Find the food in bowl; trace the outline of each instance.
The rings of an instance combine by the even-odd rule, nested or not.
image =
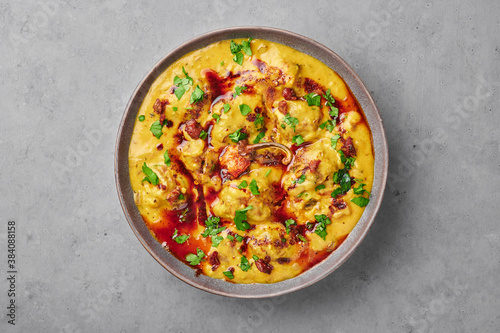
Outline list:
[[[237,39],[217,42],[183,56],[163,72],[153,83],[138,112],[129,149],[130,179],[136,205],[152,235],[174,256],[196,269],[196,273],[237,283],[274,283],[295,277],[323,260],[343,242],[356,225],[368,203],[373,180],[374,158],[371,133],[361,108],[345,83],[335,72],[317,59],[282,44],[259,39]]]

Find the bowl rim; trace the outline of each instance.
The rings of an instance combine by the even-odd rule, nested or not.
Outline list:
[[[357,73],[337,54],[317,41],[290,31],[271,27],[255,26],[241,26],[214,30],[198,36],[182,44],[160,59],[148,72],[134,90],[125,108],[119,127],[115,146],[114,165],[115,181],[120,203],[131,229],[144,247],[154,259],[177,278],[199,289],[218,295],[240,298],[259,298],[280,296],[302,289],[315,283],[329,275],[344,263],[354,252],[366,235],[374,221],[383,199],[387,179],[389,158],[388,147],[383,122],[378,109],[369,91]],[[183,263],[163,248],[159,242],[152,236],[135,206],[129,175],[128,154],[135,119],[144,98],[156,78],[169,66],[185,54],[217,41],[250,37],[267,40],[290,46],[320,60],[339,74],[356,98],[362,109],[371,130],[375,160],[374,177],[370,202],[357,224],[342,244],[321,262],[304,272],[293,278],[272,284],[235,284],[203,275],[195,276],[195,270]]]

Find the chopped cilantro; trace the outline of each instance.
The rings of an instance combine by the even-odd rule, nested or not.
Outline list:
[[[371,194],[366,190],[362,188],[367,185],[363,183],[359,183],[359,186],[354,188],[353,189],[353,193],[356,194],[361,195],[366,192],[366,193]]]
[[[235,54],[233,58],[233,61],[239,64],[240,65],[242,65],[244,57],[244,55],[240,52],[239,52]]]
[[[190,99],[190,103],[192,104],[196,102],[202,101],[204,96],[204,91],[197,85],[194,91],[191,95]]]
[[[255,179],[253,179],[252,182],[251,182],[249,187],[253,195],[260,195],[259,188]]]
[[[264,124],[264,117],[262,115],[258,114],[256,114],[256,117],[254,123],[255,127],[258,128],[262,125]]]
[[[142,122],[145,120],[145,116],[143,115],[142,115],[138,117],[138,119],[141,123]]]
[[[250,224],[246,221],[247,217],[246,215],[249,210],[253,209],[253,205],[250,205],[245,208],[240,210],[236,210],[235,215],[234,222],[236,226],[237,230],[241,230],[242,231],[250,229]]]
[[[252,53],[250,45],[251,39],[247,40],[249,41],[242,41],[241,48],[248,56],[252,56]]]
[[[162,135],[162,125],[159,120],[157,120],[151,125],[150,130],[157,139],[159,139]]]
[[[235,92],[233,94],[233,98],[234,98],[240,95],[243,91],[247,89],[249,87],[243,86],[236,86],[235,88]]]
[[[344,152],[341,150],[336,151],[339,153],[341,160],[341,161],[344,165],[344,168],[348,170],[354,165],[355,159],[354,157],[345,157]]]
[[[199,138],[203,140],[204,140],[208,137],[208,133],[204,130],[203,129],[200,133]]]
[[[265,176],[266,177],[270,174],[271,170],[270,168],[266,173]]]
[[[212,236],[211,238],[212,242],[212,246],[214,247],[218,247],[218,246],[222,241],[224,238],[221,236]]]
[[[345,193],[341,187],[336,188],[333,192],[332,190],[331,197],[335,197],[334,198],[341,194]]]
[[[240,266],[241,270],[246,272],[247,271],[251,268],[250,264],[248,260],[245,256],[243,256],[241,257]]]
[[[296,182],[296,184],[300,184],[304,182],[306,178],[305,174],[302,174],[299,178],[293,181],[294,185]]]
[[[142,169],[143,173],[147,176],[141,181],[147,181],[151,183],[153,185],[158,185],[159,181],[159,179],[156,173],[151,170],[146,164],[145,161],[142,166]]]
[[[263,131],[259,132],[259,133],[253,141],[254,144],[259,143],[262,138],[264,138],[265,134],[265,131]]]
[[[238,44],[232,40],[230,42],[230,50],[232,54],[235,54],[241,51],[242,47],[242,45]]]
[[[325,240],[327,235],[326,228],[327,225],[331,224],[331,220],[325,215],[323,214],[319,215],[315,215],[315,218],[318,223],[315,229],[315,233]]]
[[[330,132],[332,132],[335,126],[335,125],[334,121],[330,120],[328,120],[318,126],[322,129],[324,129],[326,126],[326,129]]]
[[[360,207],[364,207],[369,203],[369,199],[364,197],[358,197],[351,199],[351,201]]]
[[[299,145],[305,142],[304,138],[299,134],[300,135],[295,135],[292,139],[292,143],[294,143],[298,145]]]
[[[338,117],[338,108],[334,107],[335,100],[331,94],[331,92],[329,88],[323,96],[325,98],[330,109],[329,114],[332,118],[334,118]]]
[[[238,186],[239,189],[242,189],[247,187],[248,185],[247,181],[245,180],[241,182]]]
[[[336,149],[338,139],[340,139],[340,135],[338,134],[336,134],[331,137],[331,145],[333,149]]]
[[[165,150],[165,152],[163,156],[164,156],[164,161],[167,166],[171,166],[171,160],[169,155],[168,150]]]
[[[350,189],[351,185],[351,179],[347,170],[346,169],[342,169],[334,173],[333,177],[333,181],[335,184],[339,184],[342,189],[342,193],[346,193]]]
[[[193,84],[193,80],[187,73],[184,68],[183,66],[182,69],[183,73],[186,77],[182,79],[177,76],[174,77],[174,83],[177,87],[174,92],[175,96],[180,100],[186,91],[188,91]]]
[[[210,216],[205,222],[206,227],[204,232],[202,234],[203,237],[214,236],[215,236],[227,228],[225,227],[219,227],[220,218],[215,216]]]
[[[231,242],[232,241],[234,240],[234,236],[233,236],[229,234],[227,236],[227,240],[228,238]]]
[[[309,106],[320,106],[321,98],[321,96],[315,93],[311,93],[309,94],[304,96]]]
[[[224,61],[221,61],[220,64],[220,66],[223,66],[224,65]]]
[[[201,249],[197,248],[197,252],[198,253],[194,254],[191,253],[186,256],[186,260],[191,264],[189,265],[198,265],[205,256],[205,254]]]
[[[243,129],[238,129],[236,132],[229,134],[229,138],[234,142],[237,143],[242,140],[243,140],[249,136],[245,133],[242,133],[241,130]]]
[[[252,110],[251,109],[248,105],[244,104],[243,104],[239,105],[239,107],[240,111],[243,116],[247,116]]]
[[[283,120],[287,125],[293,128],[293,129],[295,133],[295,126],[298,125],[299,122],[297,118],[293,117],[288,113],[284,116]],[[284,128],[285,128],[283,124],[282,126]]]
[[[296,222],[292,219],[288,219],[285,221],[286,233],[289,234],[290,232],[290,225],[296,225]]]
[[[217,114],[212,114],[212,119],[213,117],[216,121],[216,123],[218,123],[220,119],[220,116]]]
[[[230,109],[230,105],[226,103],[223,107],[224,107],[224,113],[228,113]]]
[[[307,244],[307,239],[303,236],[299,234],[298,236],[297,234],[297,238],[299,238],[302,242],[306,242]]]
[[[260,259],[255,255],[252,256],[252,258],[256,261]]]
[[[181,200],[185,200],[185,196],[181,193],[178,195],[178,199]]]
[[[172,237],[178,244],[182,244],[185,243],[190,236],[191,235],[178,235],[178,231],[179,230],[175,229],[174,234]]]
[[[240,242],[242,242],[244,238],[241,236],[237,234],[236,233],[236,237],[235,235],[237,241]]]
[[[233,273],[232,272],[228,270],[229,271],[224,271],[223,274],[230,279],[233,279],[234,277]]]
[[[177,111],[178,109],[178,107],[173,107],[173,109],[172,107],[173,111]]]
[[[321,190],[326,188],[327,187],[323,184],[319,184],[321,185],[316,186],[315,191]]]

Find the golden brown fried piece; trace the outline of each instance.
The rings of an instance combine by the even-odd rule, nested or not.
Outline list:
[[[226,169],[230,175],[234,178],[239,177],[242,173],[246,171],[250,165],[250,156],[243,156],[239,154],[237,146],[231,145],[226,148],[223,154],[219,157],[219,161],[222,168]]]

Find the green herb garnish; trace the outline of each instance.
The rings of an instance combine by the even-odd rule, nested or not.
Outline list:
[[[358,197],[351,199],[351,201],[360,207],[364,207],[369,203],[369,199],[364,197]]]
[[[145,161],[142,166],[142,169],[143,173],[147,176],[141,181],[147,181],[151,183],[153,185],[158,185],[159,181],[159,179],[156,173],[151,170],[146,164]]]
[[[304,138],[300,135],[295,135],[292,139],[292,143],[294,143],[298,145],[299,145],[305,142]]]
[[[321,184],[315,187],[315,191],[321,190],[326,188],[327,187],[323,184]]]
[[[241,270],[246,272],[247,271],[251,268],[251,266],[248,260],[245,256],[242,256],[241,259],[240,264],[240,268]]]
[[[197,252],[198,253],[194,254],[191,253],[186,256],[186,260],[191,264],[189,265],[198,265],[205,256],[205,254],[201,249],[197,248]]]
[[[200,133],[199,138],[203,140],[204,140],[208,137],[208,133],[204,130],[203,129]]]
[[[259,188],[255,179],[253,180],[251,181],[253,182],[251,182],[249,187],[253,195],[260,195]]]
[[[233,273],[232,272],[228,270],[229,271],[224,271],[223,274],[230,279],[233,279],[234,277]]]
[[[203,237],[214,236],[226,229],[226,227],[219,227],[220,218],[215,216],[209,216],[205,222],[205,230],[202,234]]]
[[[224,107],[224,113],[228,113],[230,109],[230,105],[226,103],[223,107]]]
[[[244,86],[235,86],[235,92],[233,94],[233,98],[234,98],[240,95],[244,90],[248,89],[248,87]]]
[[[336,134],[331,137],[331,145],[333,149],[336,149],[338,139],[340,139],[340,135],[338,134]]]
[[[254,144],[259,143],[262,138],[264,138],[265,134],[265,131],[261,131],[263,132],[259,132],[259,133],[253,141]]]
[[[249,136],[245,133],[242,133],[241,130],[243,129],[238,129],[236,132],[229,134],[229,137],[233,142],[237,143],[242,140],[246,139]]]
[[[265,176],[266,177],[270,174],[271,170],[270,168],[266,173]]]
[[[216,121],[216,123],[218,123],[220,119],[220,116],[217,114],[212,114],[212,119],[213,117]]]
[[[238,186],[239,189],[242,189],[247,187],[248,185],[247,181],[245,180],[241,182]]]
[[[159,139],[162,135],[162,125],[159,120],[157,120],[151,125],[150,130],[157,139]]]
[[[224,238],[221,236],[212,236],[211,238],[212,242],[212,246],[214,247],[218,247],[218,245],[222,242]]]
[[[143,115],[142,115],[138,117],[138,119],[141,123],[142,122],[145,120],[145,116]]]
[[[168,150],[165,150],[163,157],[164,155],[164,161],[167,166],[171,166],[171,160],[169,155]]]
[[[204,91],[197,85],[194,91],[191,95],[190,99],[190,103],[192,104],[196,102],[202,101],[204,96]]]
[[[286,233],[289,234],[290,232],[290,225],[296,225],[296,222],[292,219],[288,219],[285,221]]]
[[[295,126],[298,125],[299,122],[297,118],[293,117],[289,114],[289,113],[285,115],[283,119],[284,123],[293,128],[293,129],[295,133]],[[285,128],[283,124],[282,123],[282,127]]]
[[[318,223],[318,224],[315,229],[315,233],[325,240],[327,235],[326,228],[327,225],[331,224],[331,221],[326,215],[322,214],[320,215],[315,215],[315,218]]]
[[[252,110],[249,106],[245,104],[243,104],[239,105],[239,107],[240,111],[243,116],[247,116]]]
[[[191,235],[178,235],[178,231],[179,230],[175,229],[174,234],[172,237],[178,244],[182,244],[186,242],[190,236]]]
[[[315,93],[311,93],[309,94],[304,96],[309,106],[320,106],[321,98],[321,96]]]
[[[246,221],[247,217],[247,212],[252,209],[253,209],[253,205],[250,205],[245,208],[240,210],[236,210],[235,215],[234,222],[236,226],[237,230],[241,230],[242,231],[250,229],[250,224]]]

